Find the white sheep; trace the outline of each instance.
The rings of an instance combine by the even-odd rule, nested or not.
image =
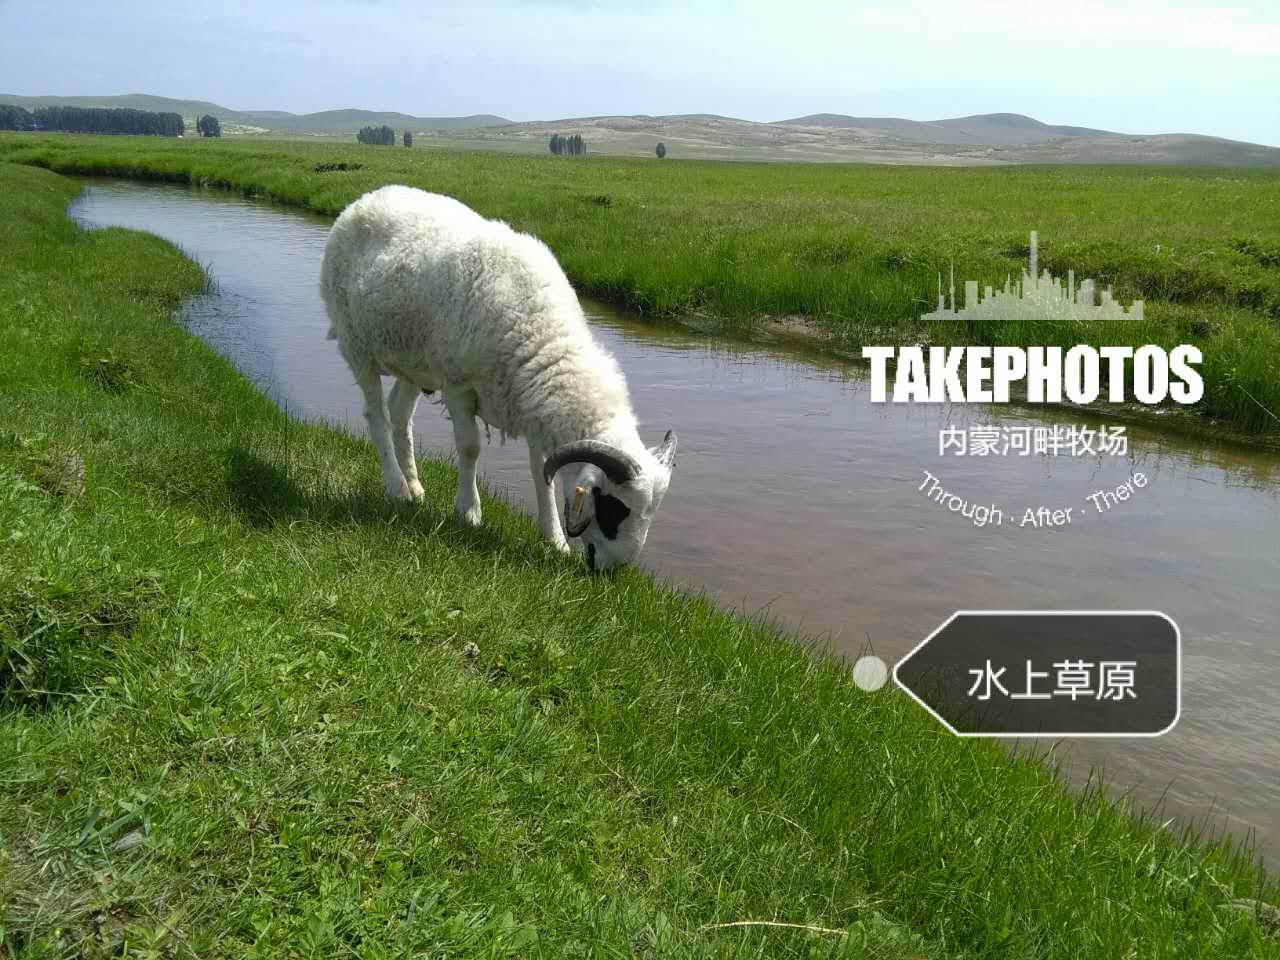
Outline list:
[[[649,450],[640,440],[624,377],[614,359],[594,341],[575,293],[550,250],[537,239],[485,218],[454,199],[403,186],[387,186],[366,194],[344,210],[331,229],[321,269],[321,289],[331,323],[331,332],[365,396],[365,414],[389,496],[415,499],[422,495],[413,450],[412,417],[420,392],[441,391],[453,425],[459,468],[456,512],[469,526],[481,523],[481,506],[476,481],[480,441],[477,417],[508,435],[526,437],[542,536],[563,551],[570,550],[566,538],[582,538],[589,568],[604,570],[634,559],[644,545],[650,524],[669,486],[677,440],[670,431],[660,446]],[[558,470],[571,463],[582,464],[562,529],[552,488]],[[397,380],[384,401],[381,375]]]

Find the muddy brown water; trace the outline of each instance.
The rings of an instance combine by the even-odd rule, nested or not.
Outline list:
[[[1075,780],[1100,767],[1108,782],[1148,807],[1162,800],[1168,816],[1205,822],[1254,842],[1272,860],[1280,845],[1280,456],[1128,427],[1126,456],[938,456],[940,429],[990,425],[1009,430],[1097,422],[1083,415],[1004,407],[872,404],[863,366],[764,345],[741,344],[643,324],[600,304],[585,302],[597,336],[615,353],[626,373],[645,436],[655,443],[669,426],[680,432],[680,458],[670,494],[652,530],[643,563],[661,577],[710,594],[727,608],[771,618],[852,657],[869,647],[892,664],[956,609],[1151,609],[1165,611],[1182,627],[1184,657],[1183,711],[1175,730],[1155,740],[1064,741],[1056,748]],[[210,269],[218,291],[192,300],[186,312],[191,327],[294,413],[364,429],[358,393],[327,332],[316,281],[329,220],[217,192],[95,179],[71,208],[79,222],[144,229],[169,239]],[[528,506],[533,498],[523,443],[498,444],[496,436],[481,455],[486,482]],[[974,505],[998,505],[1007,521],[981,527],[925,497],[924,470]],[[450,455],[451,430],[437,407],[422,404],[415,425],[421,455]],[[1103,514],[1085,497],[1121,484],[1139,471],[1149,484]],[[1073,509],[1072,522],[1058,526],[1017,526],[1027,508]]]

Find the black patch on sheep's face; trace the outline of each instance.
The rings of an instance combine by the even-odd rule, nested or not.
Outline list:
[[[602,493],[601,488],[597,486],[592,489],[595,510],[594,515],[601,532],[607,540],[613,540],[617,538],[620,524],[630,515],[631,511],[621,500],[613,496]]]

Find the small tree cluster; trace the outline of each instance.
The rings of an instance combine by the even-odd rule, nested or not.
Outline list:
[[[360,143],[378,145],[395,145],[396,139],[394,131],[391,127],[384,125],[378,127],[368,126],[361,129],[357,134],[357,138]]]
[[[32,114],[24,108],[14,105],[0,104],[0,129],[6,130],[29,131],[34,129],[34,119]]]
[[[182,116],[176,113],[146,111],[131,109],[65,107],[54,106],[38,108],[30,114],[34,129],[82,133],[179,136],[183,134],[185,127]]]
[[[221,137],[221,130],[220,123],[217,118],[211,115],[204,115],[198,118],[197,129],[202,137]]]
[[[413,134],[406,129],[403,134],[403,146],[410,149],[413,145]]]
[[[550,142],[550,152],[555,155],[581,155],[586,153],[585,142],[580,134],[575,134],[566,136],[557,133],[552,136]]]
[[[658,159],[664,159],[667,153],[667,150],[663,142],[659,142],[656,147],[655,152]]]

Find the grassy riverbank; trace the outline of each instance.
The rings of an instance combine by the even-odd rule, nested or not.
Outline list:
[[[0,134],[0,157],[62,171],[159,178],[227,186],[333,214],[372,186],[398,181],[455,195],[482,212],[539,234],[554,249],[580,290],[651,315],[671,315],[712,327],[749,327],[767,318],[804,318],[832,336],[831,349],[854,352],[862,345],[900,342],[1129,345],[1195,343],[1203,350],[1206,393],[1199,411],[1243,431],[1278,433],[1280,409],[1280,172],[1122,168],[928,168],[645,161],[374,148],[329,143],[205,141]],[[1111,284],[1122,301],[1145,297],[1147,320],[1094,326],[1050,322],[969,330],[956,323],[935,323],[924,330],[917,317],[934,303],[937,275],[954,262],[958,276],[996,285],[1024,266],[1030,229],[1040,231],[1042,266]]]
[[[200,270],[159,239],[119,230],[83,233],[62,215],[75,185],[42,170],[0,165],[0,629],[0,956],[107,956],[122,943],[136,956],[485,956],[1220,957],[1280,957],[1280,942],[1234,900],[1278,895],[1239,852],[1188,840],[1086,794],[1074,798],[1036,762],[1010,760],[997,745],[951,739],[902,695],[858,692],[840,664],[812,658],[789,638],[662,588],[634,571],[604,580],[543,549],[525,515],[492,502],[479,532],[451,520],[452,469],[425,463],[426,504],[412,508],[385,501],[368,444],[329,429],[289,421],[227,363],[169,319],[174,306],[205,283]],[[837,932],[718,925],[772,919]]]

